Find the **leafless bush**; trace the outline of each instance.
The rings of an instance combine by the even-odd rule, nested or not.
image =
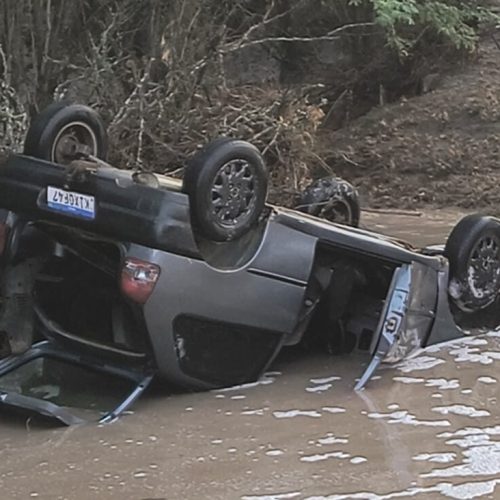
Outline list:
[[[0,44],[0,56],[4,70],[3,76],[0,79],[0,138],[0,156],[4,155],[10,150],[14,150],[19,149],[23,137],[26,131],[28,122],[28,116],[15,89],[10,84],[10,77],[6,70],[7,66],[6,62],[7,58]]]
[[[297,47],[313,47],[316,42],[342,41],[354,55],[347,80],[353,89],[364,73],[354,66],[375,60],[367,50],[385,50],[380,28],[375,25],[370,1],[363,3],[363,8],[355,9],[350,1],[320,2],[313,0],[115,0],[3,0],[0,9],[0,148],[18,148],[29,118],[52,100],[68,99],[89,104],[101,111],[107,123],[111,142],[112,160],[117,166],[179,173],[186,160],[201,144],[218,135],[229,135],[253,141],[264,152],[274,180],[274,191],[292,193],[304,183],[312,166],[325,163],[314,152],[314,134],[323,117],[321,106],[327,111],[331,108],[316,89],[298,85],[288,88],[264,81],[264,85],[234,86],[225,73],[230,58],[258,46],[278,61],[300,61],[300,53],[306,60],[310,52],[298,51]],[[334,99],[346,90],[330,85]]]
[[[286,185],[289,191],[297,189],[306,177],[308,163],[320,161],[313,156],[313,135],[323,113],[309,102],[304,88],[281,90],[276,86],[231,87],[226,78],[225,56],[241,51],[250,46],[279,41],[281,23],[303,0],[291,8],[287,0],[202,2],[173,0],[165,2],[155,0],[114,2],[110,0],[75,0],[72,9],[67,9],[63,0],[41,0],[35,4],[22,0],[6,0],[0,10],[0,25],[10,27],[0,37],[0,47],[5,47],[1,68],[3,72],[1,113],[4,130],[1,147],[12,149],[21,142],[27,119],[50,101],[65,99],[87,103],[99,109],[108,123],[113,163],[124,168],[139,168],[179,174],[187,158],[200,146],[216,136],[225,135],[247,139],[256,144],[265,154],[278,188]]]

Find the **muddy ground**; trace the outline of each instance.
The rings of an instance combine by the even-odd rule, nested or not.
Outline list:
[[[382,207],[421,207],[431,205],[441,207],[457,206],[469,209],[485,208],[500,214],[500,191],[498,187],[500,180],[500,45],[487,36],[482,42],[477,52],[451,73],[435,73],[428,93],[377,108],[338,131],[323,130],[318,139],[318,152],[326,159],[336,174],[353,182],[360,188],[365,206]]]
[[[16,414],[0,413],[0,472],[1,498],[9,499],[206,499],[362,499],[375,500],[399,498],[438,499],[500,498],[500,425],[498,403],[500,392],[500,331],[487,334],[431,349],[416,358],[382,370],[362,393],[351,390],[367,359],[354,356],[333,357],[327,354],[284,353],[259,383],[227,390],[193,394],[168,394],[156,386],[136,404],[132,412],[111,425],[62,428]],[[458,216],[453,212],[437,212],[421,217],[391,217],[367,214],[363,224],[420,243],[438,243]]]

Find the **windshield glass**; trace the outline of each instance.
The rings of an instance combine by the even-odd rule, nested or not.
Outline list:
[[[134,381],[108,373],[101,372],[87,367],[51,357],[37,357],[0,377],[0,391],[19,394],[30,397],[51,402],[61,407],[69,409],[74,414],[88,419],[93,417],[97,419],[116,408],[134,389],[137,385]]]

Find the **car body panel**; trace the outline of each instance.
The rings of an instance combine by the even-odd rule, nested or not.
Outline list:
[[[418,261],[435,268],[440,268],[439,260],[434,257],[421,254],[414,248],[398,240],[369,231],[335,224],[309,215],[290,210],[280,208],[276,210],[275,220],[280,223],[297,231],[306,233],[317,238],[321,244],[337,249],[373,257],[380,261],[385,261],[389,263],[410,263],[414,261]]]
[[[201,259],[192,230],[188,196],[181,192],[155,188],[135,182],[132,172],[109,167],[90,172],[81,182],[73,181],[68,185],[67,175],[68,167],[37,159],[20,155],[12,155],[0,169],[0,205],[30,220],[41,220],[100,235],[120,241],[132,242]],[[90,220],[52,210],[47,203],[47,186],[53,186],[79,192],[96,197],[96,219]]]
[[[230,364],[236,363],[240,368],[247,366],[231,383],[240,383],[260,375],[272,360],[287,337],[292,334],[298,322],[305,298],[306,288],[314,259],[316,240],[305,235],[297,235],[297,244],[301,252],[289,252],[286,257],[282,253],[286,245],[277,252],[284,258],[280,266],[272,274],[266,266],[269,256],[281,243],[290,242],[290,235],[287,230],[274,232],[274,228],[270,226],[255,257],[242,268],[218,270],[205,262],[186,257],[136,246],[130,248],[129,255],[157,264],[162,270],[159,280],[151,297],[144,307],[147,325],[160,374],[183,385],[203,387],[228,384],[224,377],[208,377],[205,381],[195,380],[180,369],[179,364],[186,355],[183,337],[176,337],[175,322],[179,317],[195,318],[205,324],[205,330],[224,324],[229,336],[238,340],[238,332],[245,330],[247,335],[242,336],[240,350],[235,339],[232,345],[232,355],[240,358],[226,361]],[[248,358],[246,346],[253,331],[254,339],[260,338],[261,350],[268,354],[252,360]],[[218,346],[213,338],[213,350],[224,352],[227,348],[228,338],[221,337]],[[212,366],[219,368],[223,360],[214,361]],[[259,332],[266,332],[263,339]],[[194,355],[188,352],[187,357]]]
[[[355,388],[362,390],[382,361],[396,361],[422,347],[464,335],[454,322],[448,303],[448,261],[437,251],[429,255],[399,241],[368,231],[342,226],[291,210],[268,205],[259,223],[239,240],[221,243],[207,242],[196,233],[196,225],[192,223],[188,195],[180,190],[180,184],[162,177],[156,188],[136,182],[134,174],[109,167],[95,167],[77,181],[68,174],[68,168],[24,156],[13,156],[0,169],[0,207],[17,213],[11,235],[9,255],[14,256],[30,221],[41,231],[50,235],[57,244],[86,259],[74,239],[98,238],[119,246],[119,262],[115,262],[116,292],[124,259],[137,259],[158,267],[159,277],[149,298],[144,305],[134,305],[143,325],[137,333],[147,338],[148,349],[141,353],[128,352],[98,343],[84,342],[49,318],[34,301],[40,332],[51,342],[36,345],[21,357],[0,360],[0,389],[3,376],[36,358],[47,356],[123,377],[135,384],[133,389],[100,420],[111,420],[140,394],[151,380],[152,373],[171,383],[193,389],[205,389],[243,383],[257,379],[266,369],[284,345],[294,345],[302,339],[315,311],[350,268],[340,266],[348,262],[361,268],[384,270],[384,297],[375,297],[375,302],[383,302],[378,322],[372,333],[369,365]],[[46,193],[49,185],[95,196],[97,209],[94,221],[53,211],[47,206]],[[66,423],[77,423],[71,415],[53,403],[8,392],[0,393],[2,402],[53,416]],[[328,318],[340,321],[340,317],[329,313]],[[331,313],[338,304],[328,303]]]

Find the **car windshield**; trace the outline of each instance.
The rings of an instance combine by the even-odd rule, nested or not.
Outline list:
[[[60,407],[70,409],[72,413],[86,419],[98,419],[113,410],[133,391],[137,384],[131,380],[108,373],[100,372],[87,367],[51,357],[37,357],[0,377],[0,391],[14,393],[44,401],[50,402]]]

